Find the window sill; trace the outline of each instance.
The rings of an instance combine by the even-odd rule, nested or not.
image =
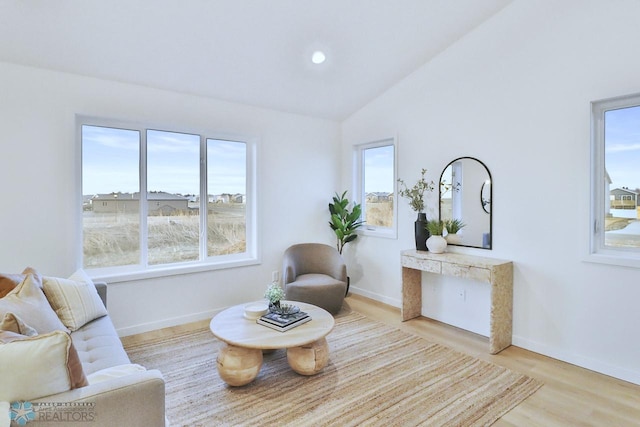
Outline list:
[[[397,237],[397,232],[395,228],[391,229],[392,228],[381,228],[369,227],[364,226],[356,232],[359,234],[365,236],[377,237],[381,238],[396,239]]]
[[[582,261],[593,263],[604,264],[616,266],[635,268],[640,268],[640,257],[638,254],[610,253],[593,253],[586,256]]]
[[[260,260],[255,257],[245,257],[215,262],[201,263],[188,263],[168,266],[166,265],[152,267],[142,270],[137,266],[133,266],[128,270],[119,269],[116,272],[115,269],[87,269],[86,272],[94,281],[103,281],[109,283],[116,283],[170,276],[233,268],[260,264]]]

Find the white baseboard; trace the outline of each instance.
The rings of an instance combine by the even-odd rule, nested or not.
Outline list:
[[[121,337],[138,334],[160,329],[199,321],[207,319],[210,319],[218,313],[227,307],[181,316],[145,323],[117,329],[117,333]]]
[[[354,286],[350,286],[349,292],[369,298],[386,304],[397,308],[401,308],[401,299],[396,299],[390,298],[383,295],[371,292]]]
[[[527,350],[590,370],[625,381],[635,384],[640,385],[640,372],[623,368],[591,358],[565,352],[550,346],[514,335],[512,339],[512,344]],[[351,286],[349,291],[356,294],[396,307],[401,307],[401,303],[400,299],[394,299],[356,287]]]
[[[561,351],[553,347],[514,335],[512,340],[513,345],[559,360],[638,385],[640,385],[640,372],[622,368],[594,359]],[[226,307],[217,309],[145,323],[117,329],[118,335],[122,337],[203,320],[210,319]],[[349,292],[356,294],[396,307],[401,307],[401,300],[392,298],[356,287],[351,286]]]
[[[612,377],[638,385],[640,385],[640,372],[618,367],[595,359],[562,351],[550,346],[514,335],[512,339],[513,346],[514,345],[530,351],[568,363]]]

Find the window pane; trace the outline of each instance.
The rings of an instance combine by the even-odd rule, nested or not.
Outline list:
[[[148,130],[147,135],[147,168],[148,234],[148,263],[152,265],[199,260],[199,212],[198,203],[200,191],[199,167],[200,161],[200,137],[196,135],[153,130]]]
[[[363,174],[363,178],[365,198],[365,205],[363,211],[363,218],[368,226],[386,227],[389,228],[393,227],[393,190],[395,182],[394,179],[394,145],[390,145],[371,148],[363,149],[363,161],[364,167]]]
[[[136,131],[94,126],[82,125],[82,132],[83,249],[83,267],[92,268],[140,264],[139,183],[140,134]]]
[[[605,121],[604,131],[605,147],[605,179],[608,191],[605,191],[605,246],[617,248],[640,248],[640,211],[638,207],[638,196],[640,192],[640,105],[627,108],[623,108],[606,111],[604,115]]]
[[[247,168],[254,164],[252,142],[207,139],[206,135],[154,129],[135,123],[125,124],[91,118],[80,118],[79,123],[83,201],[83,266],[102,274],[135,274],[149,270],[156,274],[165,266],[189,270],[198,265],[206,265],[215,268],[256,262],[253,238],[256,232],[255,217],[245,209],[249,195],[249,207],[253,206],[254,190],[249,179],[256,172]],[[203,209],[208,211],[208,215],[200,215]]]
[[[207,256],[243,253],[246,252],[246,203],[247,179],[246,174],[247,148],[245,143],[225,140],[207,139],[207,182],[208,190],[207,241]]]

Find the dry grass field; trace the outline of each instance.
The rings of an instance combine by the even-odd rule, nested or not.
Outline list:
[[[387,201],[385,202],[366,202],[366,224],[376,226],[389,227],[393,226],[393,201]]]
[[[90,212],[83,212],[83,238],[84,268],[94,268],[138,264],[140,257],[140,227],[138,214],[97,214]],[[152,265],[199,260],[200,215],[173,215],[171,216],[148,216],[148,263]],[[246,247],[245,236],[245,206],[241,204],[211,204],[208,213],[207,250],[209,256],[244,252]]]

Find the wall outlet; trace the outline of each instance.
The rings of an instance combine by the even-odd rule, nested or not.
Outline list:
[[[457,293],[458,299],[462,301],[465,301],[466,297],[466,293],[465,289],[459,289]]]
[[[279,282],[279,271],[273,271],[272,274],[272,282]]]

